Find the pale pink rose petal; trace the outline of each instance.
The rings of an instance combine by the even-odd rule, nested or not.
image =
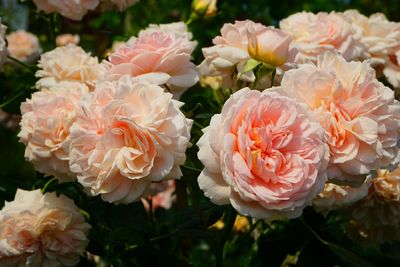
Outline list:
[[[175,26],[168,27],[161,25],[158,28],[153,25],[148,29],[140,32],[138,38],[132,38],[124,45],[115,50],[104,63],[108,70],[107,79],[117,79],[124,75],[129,75],[136,78],[147,79],[152,82],[156,74],[163,78],[157,79],[156,83],[160,85],[166,85],[169,90],[178,98],[186,89],[196,84],[199,80],[199,74],[195,66],[191,61],[191,54],[197,44],[190,40],[191,36],[186,30],[187,35],[179,31],[183,29],[174,29]],[[161,84],[161,82],[168,75],[169,79]]]
[[[76,173],[79,182],[93,195],[101,195],[105,201],[117,203],[129,203],[137,201],[149,191],[151,182],[156,182],[168,179],[177,179],[182,175],[178,167],[186,160],[185,152],[190,139],[191,120],[186,119],[179,109],[183,103],[172,99],[172,95],[156,85],[126,76],[124,76],[117,81],[104,81],[97,84],[95,91],[81,100],[77,113],[77,121],[71,126],[70,165],[71,172]]]
[[[280,29],[285,33],[293,38],[294,45],[299,51],[294,62],[300,63],[309,62],[316,62],[319,55],[329,51],[339,51],[346,60],[358,60],[366,57],[365,47],[361,40],[361,31],[351,23],[351,20],[342,13],[334,12],[327,13],[325,12],[320,12],[316,14],[303,11],[292,15],[284,19],[280,23]]]
[[[79,83],[74,83],[62,82],[50,90],[44,89],[33,94],[31,98],[21,104],[21,110],[22,118],[20,123],[21,129],[18,135],[20,141],[26,146],[25,153],[25,158],[31,162],[37,170],[47,175],[54,175],[61,181],[70,181],[75,179],[75,175],[69,171],[69,156],[70,128],[76,118],[76,111],[80,98],[89,91],[86,86]]]
[[[51,0],[34,0],[35,5],[41,10],[47,13],[53,13],[53,12],[61,14],[61,15],[70,19],[79,21],[89,10],[93,10],[97,7],[100,2],[99,0],[76,0],[72,1],[68,0],[59,0],[55,1]]]
[[[85,221],[78,208],[72,200],[62,195],[58,196],[54,193],[50,193],[42,194],[39,189],[34,191],[26,191],[18,189],[16,193],[14,201],[6,202],[0,213],[0,266],[75,266],[79,261],[86,249],[88,242],[87,238],[90,227]]]
[[[19,30],[11,33],[6,36],[8,44],[8,49],[11,56],[21,61],[26,62],[32,62],[36,60],[39,56],[41,52],[41,48],[39,43],[39,39],[34,34],[27,32],[23,30]]]
[[[363,62],[348,62],[338,54],[332,53],[327,53],[319,57],[316,65],[310,64],[300,65],[298,69],[287,72],[282,81],[281,87],[274,89],[278,92],[294,98],[298,101],[306,104],[318,117],[325,130],[325,134],[330,150],[329,178],[342,180],[351,184],[362,179],[372,171],[399,162],[399,150],[397,146],[400,124],[400,104],[394,97],[393,91],[378,81],[373,70],[367,61]]]
[[[205,166],[198,179],[199,186],[211,201],[219,205],[230,203],[239,213],[257,218],[272,220],[284,217],[291,218],[300,216],[304,207],[311,204],[312,199],[321,191],[326,180],[326,168],[329,154],[323,136],[323,130],[314,116],[301,105],[289,98],[281,96],[274,92],[265,91],[261,92],[244,88],[233,94],[224,105],[222,113],[214,116],[197,144],[200,149],[197,155]]]

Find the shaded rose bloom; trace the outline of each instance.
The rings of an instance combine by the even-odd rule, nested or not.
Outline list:
[[[75,34],[75,35],[67,33],[65,34],[61,34],[56,37],[56,45],[59,46],[65,46],[69,44],[78,45],[80,41],[80,39],[79,35]]]
[[[297,63],[312,62],[316,62],[317,56],[329,51],[339,51],[347,61],[358,60],[363,57],[365,53],[365,49],[363,45],[360,41],[361,37],[361,33],[354,27],[349,19],[341,13],[334,12],[328,13],[324,12],[320,12],[316,14],[308,12],[300,12],[292,15],[280,22],[280,27],[282,31],[293,38],[294,45],[299,51],[295,60]]]
[[[352,187],[344,185],[338,185],[331,183],[326,183],[323,191],[314,199],[313,204],[314,208],[319,212],[323,213],[327,213],[333,210],[344,208],[354,203],[363,198],[368,194],[368,190],[371,184],[371,180],[367,179],[360,187]]]
[[[55,1],[51,0],[33,0],[37,7],[39,9],[47,13],[58,13],[65,17],[70,19],[79,21],[89,10],[93,10],[97,7],[100,2],[99,0],[73,0],[75,1],[67,0],[59,0]]]
[[[193,36],[191,32],[188,29],[187,25],[183,22],[172,22],[174,23],[160,24],[149,24],[149,25],[146,29],[142,30],[139,32],[139,36],[143,34],[148,33],[158,32],[160,31],[165,32],[169,34],[173,34],[177,37],[185,38],[186,39],[191,42],[193,51],[196,46],[197,42],[193,41],[192,40]]]
[[[125,75],[118,81],[105,81],[97,84],[94,93],[87,95],[81,100],[80,107],[77,112],[77,119],[71,128],[70,169],[77,174],[78,180],[91,194],[96,195],[100,194],[105,201],[117,203],[130,203],[138,200],[149,191],[151,182],[157,182],[167,179],[179,179],[182,175],[180,167],[185,161],[185,152],[190,140],[190,132],[192,121],[187,119],[179,109],[184,104],[172,99],[172,94],[164,92],[163,88],[143,81],[137,81]]]
[[[400,126],[400,104],[394,97],[393,91],[386,87],[376,79],[375,72],[367,62],[348,62],[338,54],[332,53],[327,53],[318,58],[317,65],[311,64],[300,65],[298,69],[287,71],[278,90],[282,94],[295,98],[298,101],[304,103],[317,114],[324,129],[326,138],[330,149],[330,163],[328,169],[328,177],[344,181],[348,183],[359,183],[370,171],[398,163],[399,151],[397,145]]]
[[[173,194],[175,191],[175,181],[173,180],[168,180],[160,182],[151,184],[150,189],[149,196],[148,194],[147,198],[142,198],[142,202],[146,210],[150,210],[150,202],[151,200],[152,211],[154,211],[158,208],[170,209],[172,205],[172,204],[175,200],[175,196]]]
[[[162,31],[141,32],[138,38],[131,38],[125,45],[109,55],[108,61],[105,63],[108,68],[108,79],[117,79],[123,75],[127,75],[146,80],[159,85],[166,85],[173,94],[177,98],[188,88],[196,84],[199,79],[199,75],[195,65],[190,61],[194,46],[192,42],[183,37],[180,37],[175,34]]]
[[[372,184],[369,191],[368,196],[361,200],[351,207],[348,211],[353,220],[350,225],[350,237],[365,244],[379,243],[388,240],[400,240],[400,168],[398,168],[391,172],[387,170],[379,170],[377,178],[372,179]]]
[[[237,21],[233,24],[227,22],[221,29],[221,36],[214,37],[213,42],[214,46],[202,49],[203,54],[205,59],[198,67],[201,74],[205,76],[221,76],[223,79],[222,88],[229,88],[240,89],[237,85],[236,80],[246,83],[250,83],[255,81],[255,74],[251,71],[243,72],[247,62],[251,57],[248,50],[256,52],[252,47],[257,48],[257,42],[264,36],[269,34],[274,35],[278,35],[285,39],[280,31],[271,27],[267,27],[262,24],[248,20],[244,21]],[[280,51],[284,51],[284,47],[286,47],[286,41],[269,38],[267,43],[263,41],[263,51],[267,48],[275,52]],[[283,57],[277,62],[281,64],[285,56],[286,51],[281,53],[270,55],[275,56],[274,61],[279,57]],[[296,51],[289,47],[287,59],[293,59]],[[271,86],[269,84],[259,85],[264,89]],[[282,49],[278,48],[283,42],[285,45],[282,45]],[[255,52],[252,56],[257,57]],[[254,41],[249,43],[249,39]],[[240,75],[237,73],[243,73]]]
[[[41,78],[37,81],[36,86],[38,89],[45,88],[50,88],[57,85],[59,83],[64,81],[73,82],[78,82],[93,88],[95,82],[103,77],[105,71],[103,66],[99,64],[96,57],[92,57],[80,47],[72,44],[67,45],[62,47],[58,47],[51,51],[45,53],[41,55],[38,66],[40,68],[36,73],[36,77]]]
[[[399,53],[400,49],[400,23],[396,22],[392,22],[387,19],[384,14],[378,13],[374,14],[369,17],[367,17],[361,14],[356,10],[349,10],[344,13],[362,32],[362,43],[367,47],[367,54],[366,58],[370,59],[371,64],[376,70],[379,76],[383,74],[388,80],[391,85],[397,89],[400,89],[400,66],[398,58],[400,57]]]
[[[343,14],[350,19],[355,26],[357,26],[362,35],[361,42],[365,45],[367,52],[367,58],[371,60],[371,64],[374,66],[387,63],[388,56],[393,55],[400,49],[400,23],[388,21],[384,14],[378,13],[374,14],[369,17],[367,17],[361,14],[356,10],[348,10]]]
[[[397,96],[399,94],[400,84],[400,49],[399,47],[399,51],[395,52],[395,53],[390,55],[385,63],[385,65],[383,69],[383,73],[389,83],[394,87]]]
[[[70,172],[68,151],[70,138],[70,127],[76,118],[76,110],[78,102],[83,95],[88,92],[87,87],[81,84],[64,82],[59,84],[51,90],[44,89],[32,94],[31,98],[21,104],[21,109],[22,119],[20,123],[21,130],[18,136],[21,142],[26,146],[25,153],[25,158],[35,166],[35,169],[47,175],[54,175],[61,181],[70,181],[76,179],[74,174]]]
[[[5,39],[5,35],[7,27],[5,25],[1,24],[1,16],[0,19],[0,71],[4,70],[3,69],[3,66],[9,54],[9,52],[7,48],[6,40]]]
[[[8,49],[11,56],[21,61],[27,62],[31,62],[37,59],[40,55],[41,49],[38,38],[34,34],[27,32],[23,30],[19,30],[11,33],[6,36],[8,44]]]
[[[300,216],[304,207],[310,204],[313,198],[322,191],[326,180],[326,167],[329,154],[323,138],[324,132],[318,122],[307,109],[293,100],[269,91],[261,92],[244,88],[233,94],[224,105],[222,113],[213,116],[209,126],[204,129],[204,133],[197,144],[199,148],[198,156],[205,167],[198,178],[198,182],[205,195],[210,198],[212,202],[218,205],[230,204],[241,214],[252,217],[270,220],[282,218],[294,218]]]
[[[6,202],[0,213],[0,266],[76,266],[84,253],[88,242],[87,236],[91,225],[86,223],[78,208],[72,200],[62,195],[57,197],[56,193],[47,193],[43,195],[40,190],[28,191],[18,189],[16,193],[14,201]]]

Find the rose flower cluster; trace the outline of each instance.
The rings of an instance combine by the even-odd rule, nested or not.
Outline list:
[[[315,210],[325,215],[333,210],[340,210],[350,217],[349,233],[354,240],[381,241],[400,238],[400,190],[399,161],[400,105],[393,90],[377,79],[385,76],[394,89],[400,88],[400,23],[390,22],[381,13],[366,17],[353,9],[342,13],[296,13],[280,22],[280,29],[247,20],[223,24],[220,36],[213,38],[213,46],[202,48],[204,59],[197,67],[191,60],[197,43],[183,22],[156,25],[152,24],[112,50],[102,62],[78,46],[79,36],[65,35],[58,38],[59,47],[40,55],[35,92],[22,105],[19,139],[25,146],[25,158],[46,176],[54,176],[60,183],[78,181],[87,194],[115,204],[128,204],[141,201],[147,206],[170,208],[174,198],[175,180],[182,177],[181,167],[186,159],[186,150],[190,145],[198,145],[198,158],[204,166],[197,179],[200,189],[215,205],[230,205],[240,214],[269,222],[273,220],[298,218],[307,206],[314,206]],[[35,262],[44,266],[74,266],[85,250],[89,226],[71,199],[51,193],[18,190],[14,202],[8,202],[0,212],[0,262],[14,266]],[[183,93],[200,81],[215,83],[210,87],[226,97],[219,114],[214,114],[196,144],[191,139],[192,121],[179,109],[185,104],[179,100]],[[37,38],[30,33],[19,31],[5,36],[5,26],[0,26],[0,63],[5,63],[7,54],[23,62],[31,62],[42,52]],[[96,8],[100,1],[58,1],[34,1],[38,7],[47,12],[56,12],[73,19],[79,19],[88,11]],[[114,5],[122,10],[136,1],[102,1],[102,5]]]

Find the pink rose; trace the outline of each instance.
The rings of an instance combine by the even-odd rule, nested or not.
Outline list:
[[[152,211],[155,211],[158,207],[166,209],[170,209],[175,198],[173,194],[175,191],[175,181],[173,180],[167,180],[160,182],[151,184],[150,189],[149,196],[146,198],[142,198],[142,202],[146,210],[150,210],[150,206],[149,202],[151,201],[152,209]]]
[[[210,125],[203,130],[204,134],[197,144],[199,148],[198,157],[205,166],[198,179],[199,186],[206,196],[210,198],[213,203],[221,205],[230,203],[239,213],[248,216],[270,220],[283,217],[292,218],[300,216],[304,207],[310,204],[312,200],[323,188],[326,178],[326,167],[328,151],[324,143],[323,130],[317,121],[304,107],[289,98],[281,96],[274,92],[267,91],[261,92],[244,88],[233,94],[224,105],[221,114],[214,115],[211,120]]]
[[[79,99],[89,90],[84,85],[77,83],[71,83],[65,82],[60,84],[52,90],[45,89],[32,94],[31,98],[21,104],[21,109],[22,119],[20,123],[21,130],[18,135],[21,141],[26,147],[25,152],[25,156],[35,167],[39,171],[49,175],[54,175],[62,181],[70,181],[75,179],[74,174],[69,171],[68,155],[70,127],[76,118],[76,110]]]
[[[328,169],[328,176],[349,183],[358,182],[372,171],[398,162],[399,152],[397,145],[400,126],[400,104],[394,97],[393,91],[386,87],[376,79],[375,72],[367,62],[348,62],[338,54],[328,53],[318,58],[317,65],[311,64],[300,65],[298,69],[287,72],[282,81],[281,87],[276,90],[303,103],[316,113],[324,129],[326,138],[330,149],[330,163]]]
[[[377,243],[389,240],[400,240],[400,168],[397,166],[396,170],[390,171],[383,169],[377,171],[377,177],[372,179],[372,183],[367,196],[348,209],[348,211],[353,221],[351,222],[349,234],[351,238],[361,242],[364,244],[370,244]]]
[[[191,42],[191,43],[193,47],[192,49],[194,50],[197,43],[196,41],[192,41],[193,36],[191,32],[188,29],[187,25],[183,22],[172,22],[174,23],[160,24],[150,24],[146,29],[142,30],[139,32],[139,36],[146,33],[150,33],[162,31],[170,34],[174,34],[177,37],[185,38],[186,39]]]
[[[205,59],[198,67],[201,74],[205,76],[221,76],[223,80],[222,85],[223,88],[230,88],[239,89],[236,80],[246,83],[255,82],[255,74],[251,71],[243,72],[248,61],[252,57],[270,63],[282,65],[294,57],[295,52],[291,47],[287,47],[290,41],[281,31],[272,27],[267,27],[262,24],[247,20],[245,21],[237,21],[233,24],[229,23],[224,24],[221,30],[221,36],[214,37],[213,42],[214,46],[202,49],[203,54]],[[264,89],[271,86],[269,78],[267,83],[260,84],[260,88]],[[280,75],[282,71],[278,69]]]
[[[379,13],[374,14],[369,17],[367,17],[361,14],[356,10],[347,10],[344,14],[353,24],[361,33],[361,42],[365,45],[367,53],[366,58],[370,59],[373,66],[384,65],[388,59],[387,57],[396,53],[400,48],[400,23],[389,21],[383,14]]]
[[[213,42],[214,46],[202,49],[203,54],[205,59],[199,66],[200,73],[205,76],[221,76],[223,79],[223,87],[232,87],[236,78],[232,78],[232,74],[243,71],[247,61],[251,58],[248,52],[248,31],[251,25],[254,30],[262,30],[265,26],[259,23],[248,20],[245,21],[237,21],[233,24],[229,23],[224,24],[221,30],[221,36],[214,37]],[[246,82],[253,82],[255,79],[255,74],[250,70],[239,77],[240,80]]]
[[[361,37],[361,32],[357,30],[359,28],[353,27],[349,19],[341,13],[333,12],[330,13],[320,12],[316,14],[308,12],[300,12],[292,15],[280,22],[280,27],[282,31],[292,37],[295,46],[299,51],[295,61],[299,63],[310,62],[308,61],[316,62],[317,56],[328,51],[339,51],[347,61],[358,60],[364,56],[365,48],[360,41]]]
[[[8,49],[11,56],[21,61],[31,62],[37,59],[40,55],[41,49],[38,38],[34,34],[27,32],[23,30],[19,30],[11,33],[6,36],[8,44]]]
[[[248,32],[248,37],[249,41],[248,46],[248,51],[251,57],[260,61],[264,62],[273,66],[280,66],[287,62],[289,57],[291,38],[285,34],[281,31],[272,27],[266,27],[262,29],[257,30],[250,26]]]
[[[131,38],[125,45],[109,55],[109,60],[105,63],[108,67],[108,77],[111,79],[117,79],[123,75],[127,75],[150,81],[159,85],[167,84],[168,89],[172,91],[177,99],[187,88],[196,84],[199,79],[199,75],[195,65],[190,60],[194,47],[193,43],[184,37],[180,37],[173,33],[169,33],[162,31],[149,31],[140,33],[139,38]]]
[[[56,37],[56,45],[59,46],[65,46],[69,44],[78,45],[80,41],[80,39],[79,35],[76,34],[74,35],[66,33],[67,34],[61,34]]]
[[[41,55],[38,65],[39,69],[36,73],[36,77],[41,78],[37,81],[36,86],[38,89],[45,88],[50,88],[57,85],[59,83],[64,81],[81,83],[90,87],[88,88],[93,88],[95,82],[103,77],[105,69],[98,61],[96,57],[92,57],[80,47],[72,44],[68,44],[65,46],[56,48]]]
[[[148,191],[151,182],[157,182],[167,179],[178,179],[182,174],[179,166],[183,164],[186,158],[185,151],[190,141],[190,132],[192,121],[187,119],[179,109],[184,104],[172,99],[172,94],[164,92],[161,87],[141,81],[136,81],[125,75],[118,81],[106,81],[97,84],[95,92],[84,97],[77,112],[77,119],[71,128],[70,169],[77,174],[78,181],[94,195],[100,194],[105,201],[119,203],[130,203],[138,200]]]
[[[53,13],[53,12],[61,14],[61,15],[70,19],[79,21],[89,10],[93,10],[97,7],[100,2],[99,0],[73,0],[75,1],[67,0],[59,0],[55,1],[51,0],[32,0],[36,5],[38,9],[42,10],[47,13]]]
[[[368,194],[368,190],[371,184],[371,180],[367,179],[360,187],[352,187],[344,185],[338,185],[331,183],[326,183],[324,189],[313,201],[313,205],[316,210],[321,213],[326,214],[330,211],[344,208],[354,203],[363,198]]]
[[[14,201],[6,203],[0,213],[0,266],[74,266],[78,264],[80,257],[84,254],[88,241],[87,237],[90,227],[85,221],[79,210],[72,200],[62,195],[57,197],[56,193],[47,193],[43,195],[40,190],[28,191],[18,189],[16,193]]]

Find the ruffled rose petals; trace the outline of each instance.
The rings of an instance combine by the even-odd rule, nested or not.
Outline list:
[[[371,171],[386,167],[399,161],[399,149],[397,145],[400,127],[400,103],[394,99],[394,94],[392,90],[384,85],[376,79],[375,72],[367,62],[347,62],[341,55],[334,53],[326,53],[318,58],[317,64],[301,64],[298,69],[288,71],[276,91],[284,95],[295,98],[297,102],[302,102],[317,115],[325,131],[325,135],[330,149],[330,161],[328,169],[328,177],[343,181],[351,185],[360,184]]]
[[[205,167],[198,178],[198,182],[201,189],[210,200],[217,205],[230,204],[240,213],[247,216],[269,220],[281,218],[294,218],[300,216],[304,207],[310,204],[315,196],[322,191],[326,178],[326,167],[329,154],[328,149],[324,141],[324,131],[318,122],[307,109],[294,100],[270,91],[261,92],[244,88],[233,94],[224,105],[221,113],[213,116],[209,126],[204,129],[204,134],[197,144],[200,149],[197,155]]]
[[[56,193],[50,193],[42,194],[40,190],[28,191],[18,189],[14,200],[10,202],[6,202],[3,208],[0,212],[0,266],[75,266],[79,263],[80,256],[83,256],[88,242],[87,236],[91,226],[84,219],[79,209],[72,200],[62,195],[57,197]]]
[[[157,182],[167,179],[179,179],[182,174],[179,166],[183,164],[186,158],[185,152],[190,140],[190,132],[192,121],[185,118],[184,114],[179,109],[184,103],[172,99],[172,94],[164,92],[163,88],[144,81],[139,81],[125,75],[121,79],[114,81],[105,81],[97,84],[94,93],[89,94],[82,98],[77,114],[77,119],[70,129],[71,135],[70,156],[70,170],[76,174],[79,182],[93,195],[100,195],[105,201],[117,203],[131,203],[146,195],[150,187],[151,182]]]

